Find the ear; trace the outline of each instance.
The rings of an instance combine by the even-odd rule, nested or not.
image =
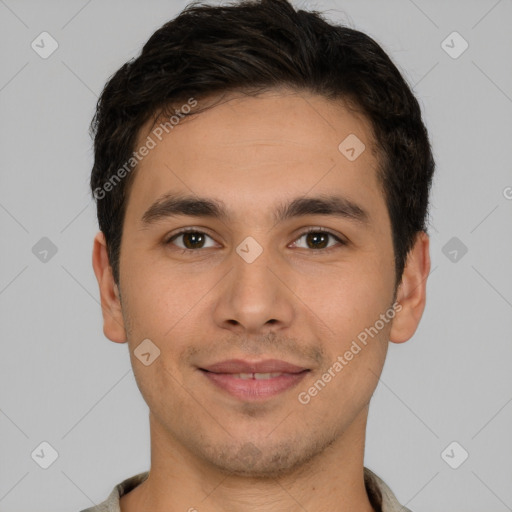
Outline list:
[[[417,234],[415,243],[408,255],[401,282],[398,288],[396,302],[400,305],[396,307],[396,313],[392,325],[389,340],[395,343],[401,343],[407,341],[412,337],[418,326],[424,310],[426,302],[426,283],[430,270],[431,264],[429,250],[429,237],[423,230]]]
[[[106,337],[114,342],[123,343],[127,341],[122,312],[119,290],[114,280],[111,267],[108,258],[107,248],[104,234],[100,230],[95,237],[94,242],[92,258],[93,268],[99,285],[103,318],[103,331]]]

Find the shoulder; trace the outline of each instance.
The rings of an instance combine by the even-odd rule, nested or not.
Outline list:
[[[85,509],[79,512],[120,512],[120,506],[119,502],[121,497],[129,492],[146,480],[149,475],[148,471],[140,473],[124,480],[115,486],[109,495],[106,500],[92,507]]]
[[[387,484],[371,470],[365,467],[364,472],[365,484],[367,492],[373,507],[375,508],[380,512],[412,512],[412,511],[399,503],[396,497]]]

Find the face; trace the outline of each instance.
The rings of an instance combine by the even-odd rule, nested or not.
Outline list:
[[[303,465],[356,430],[361,434],[368,405],[383,366],[392,324],[395,274],[391,227],[383,193],[377,178],[377,161],[368,121],[346,109],[342,103],[303,93],[272,91],[256,97],[234,96],[213,108],[181,122],[152,149],[139,165],[127,204],[120,255],[120,288],[122,315],[118,320],[125,330],[136,381],[150,411],[152,441],[222,471],[263,476],[282,474]],[[233,358],[251,363],[275,358],[297,366],[303,372],[249,381],[222,371],[209,375],[204,369]],[[184,211],[178,202],[163,204],[171,195],[175,200],[184,197],[210,201],[223,209],[223,217],[210,206]],[[147,366],[136,356],[138,346],[148,338],[152,360],[157,346],[160,354]],[[105,334],[115,341],[123,341],[122,336],[106,325]],[[140,132],[139,143],[144,141],[152,128],[148,125]],[[356,134],[347,147],[339,144],[351,134]]]

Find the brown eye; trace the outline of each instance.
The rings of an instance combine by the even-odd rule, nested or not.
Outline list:
[[[305,238],[306,247],[302,248],[311,249],[329,249],[334,246],[329,246],[329,238],[336,240],[340,245],[345,245],[345,242],[338,237],[332,233],[328,231],[316,228],[316,229],[309,230],[301,235],[297,240]]]
[[[205,244],[206,238],[211,238],[206,233],[198,231],[192,230],[184,230],[172,236],[165,244],[173,244],[182,249],[186,249],[190,250],[199,249],[205,248]],[[180,238],[182,238],[182,245],[174,242],[176,240]]]
[[[306,242],[309,248],[321,248],[321,249],[325,248],[328,244],[329,239],[330,235],[324,233],[318,232],[320,233],[308,233],[306,236]]]

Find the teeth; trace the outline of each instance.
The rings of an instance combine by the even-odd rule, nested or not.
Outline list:
[[[283,375],[284,374],[280,372],[277,372],[273,373],[246,373],[232,374],[232,377],[237,378],[244,380],[254,379],[259,380],[265,380]]]
[[[254,378],[257,380],[264,380],[282,375],[282,373],[278,372],[274,373],[256,373],[254,374]]]

